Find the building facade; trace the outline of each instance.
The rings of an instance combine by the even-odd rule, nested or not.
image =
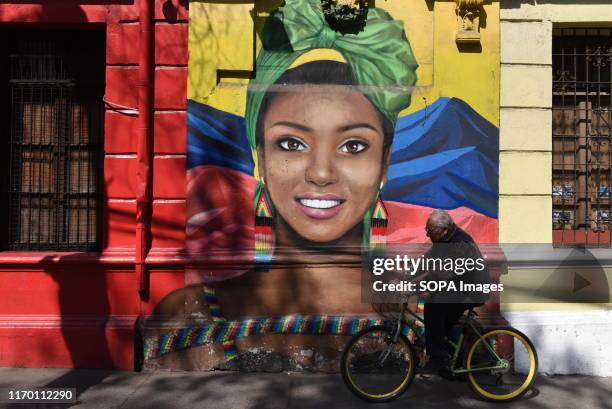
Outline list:
[[[249,113],[259,74],[267,69],[285,71],[322,60],[351,65],[353,72],[377,58],[354,56],[341,47],[345,34],[324,34],[284,67],[263,65],[257,57],[286,39],[269,31],[281,2],[238,4],[173,0],[140,0],[135,2],[0,4],[0,33],[11,40],[2,46],[4,123],[2,142],[6,169],[2,183],[7,226],[0,253],[0,366],[152,368],[199,369],[232,366],[239,355],[249,370],[306,369],[335,370],[339,351],[361,321],[377,315],[360,297],[359,257],[340,258],[328,250],[335,237],[315,239],[324,228],[292,227],[301,236],[325,243],[326,252],[314,261],[273,244],[257,242],[256,234],[281,235],[279,231],[262,230],[253,209],[258,183],[272,178],[255,139],[249,141]],[[388,1],[376,5],[383,20],[397,21],[411,55],[402,60],[414,70],[390,81],[360,79],[355,85],[387,90],[400,85],[410,101],[395,110],[395,137],[380,193],[388,219],[387,243],[425,243],[423,225],[431,209],[444,208],[484,247],[494,278],[511,285],[528,279],[532,289],[559,276],[575,281],[575,271],[552,263],[583,242],[601,247],[589,252],[599,262],[597,272],[578,271],[587,281],[609,286],[606,249],[610,242],[603,193],[590,202],[576,199],[594,177],[598,193],[609,168],[586,171],[584,161],[563,159],[584,154],[559,135],[574,136],[578,145],[590,135],[601,135],[609,101],[609,79],[588,79],[598,100],[577,97],[582,90],[559,90],[565,81],[555,66],[579,57],[560,37],[594,36],[594,44],[609,44],[610,10],[605,4],[528,4],[518,1]],[[609,374],[599,351],[609,349],[599,331],[610,332],[609,300],[598,292],[596,298],[577,296],[544,303],[541,294],[517,299],[493,297],[482,309],[484,318],[499,320],[499,314],[533,338],[545,372]],[[515,253],[504,276],[499,265],[506,244],[544,245]],[[254,334],[247,324],[254,318],[272,320],[278,329]],[[590,131],[563,130],[583,111]],[[262,273],[248,273],[262,254],[273,267]],[[271,202],[287,222],[277,191],[271,191]],[[566,169],[583,174],[570,189]],[[384,97],[368,99],[380,111],[387,112]],[[346,36],[361,41],[363,29]],[[219,336],[219,327],[232,330]],[[306,177],[329,177],[315,172]],[[376,72],[385,69],[384,57]]]
[[[187,5],[170,1],[147,2],[57,3],[52,1],[33,3],[3,3],[0,7],[0,28],[3,40],[3,148],[3,208],[6,215],[0,269],[2,300],[0,304],[0,366],[134,368],[134,325],[139,315],[149,315],[162,295],[183,284],[182,249],[184,245],[187,28]]]
[[[606,191],[610,174],[607,145],[610,137],[610,67],[612,10],[608,4],[596,2],[576,2],[572,4],[554,1],[535,5],[524,1],[502,1],[501,7],[500,172],[500,243],[523,244],[523,250],[516,253],[516,264],[510,260],[507,283],[538,288],[557,286],[552,294],[533,293],[517,302],[502,303],[504,315],[510,323],[525,331],[533,340],[539,353],[541,370],[550,373],[584,373],[610,376],[608,346],[612,322],[610,311],[610,234],[607,215],[609,206]]]

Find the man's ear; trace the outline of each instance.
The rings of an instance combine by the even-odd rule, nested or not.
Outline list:
[[[450,231],[448,228],[445,228],[442,233],[441,236],[442,239],[447,239],[449,235]]]

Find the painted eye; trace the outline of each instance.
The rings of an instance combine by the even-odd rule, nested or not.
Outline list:
[[[345,153],[355,154],[361,152],[365,150],[370,146],[364,142],[363,142],[356,140],[350,140],[352,141],[348,141],[341,146],[340,150]]]
[[[294,138],[287,138],[280,140],[278,144],[281,148],[287,151],[302,151],[306,149],[306,145],[300,141]]]

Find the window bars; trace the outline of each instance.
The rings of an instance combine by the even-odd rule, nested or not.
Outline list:
[[[552,200],[553,242],[558,245],[573,245],[580,244],[607,247],[612,244],[610,227],[612,210],[611,186],[611,127],[612,41],[611,28],[554,29],[553,36],[553,104],[552,113],[553,161]]]
[[[92,60],[85,55],[78,55],[72,47],[65,46],[67,39],[46,39],[22,39],[9,57],[9,90],[10,106],[8,205],[8,248],[15,250],[69,250],[84,251],[98,249],[100,242],[100,222],[102,159],[102,126],[103,114],[101,90],[104,84],[104,66],[92,67]],[[103,41],[102,48],[95,49],[97,44],[81,44],[104,54]]]

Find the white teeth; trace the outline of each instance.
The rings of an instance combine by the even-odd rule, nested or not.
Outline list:
[[[341,200],[328,200],[308,199],[299,199],[299,202],[303,205],[307,207],[319,209],[327,209],[332,208],[341,204]]]

